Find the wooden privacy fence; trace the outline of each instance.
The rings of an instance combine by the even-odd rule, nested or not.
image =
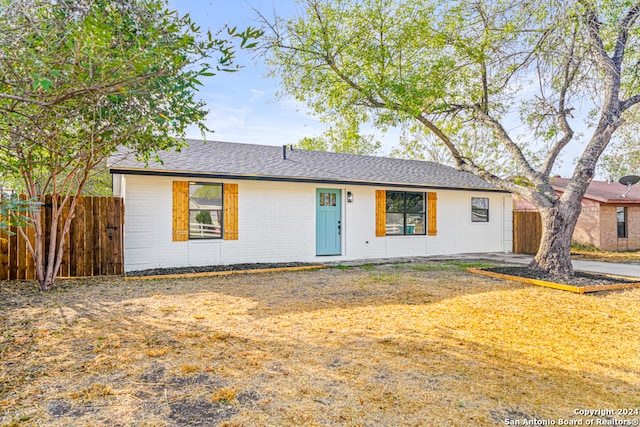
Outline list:
[[[538,251],[542,233],[542,226],[539,211],[513,211],[513,253],[534,254]]]
[[[123,199],[112,197],[79,197],[69,233],[65,243],[62,261],[58,277],[79,277],[123,274],[123,226],[124,210]],[[35,279],[35,263],[25,240],[16,230],[12,229],[15,235],[11,236],[0,233],[0,280],[10,280]],[[45,235],[45,260],[47,256],[51,223],[51,196],[47,196],[45,204],[41,208],[44,213],[41,218]],[[33,227],[27,227],[28,238],[33,245],[35,235]],[[63,221],[59,221],[57,237],[59,242],[62,233]],[[66,207],[63,215],[65,219],[70,208]]]

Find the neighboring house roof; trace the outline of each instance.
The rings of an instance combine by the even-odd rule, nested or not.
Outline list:
[[[623,198],[622,196],[628,189],[628,187],[617,182],[599,181],[592,181],[589,186],[583,198],[594,200],[603,203],[612,203],[625,204],[640,203],[640,187],[632,184],[631,189]],[[552,180],[552,187],[559,192],[564,192],[570,179],[566,178],[556,178]]]
[[[459,171],[451,167],[432,162],[295,149],[287,149],[284,161],[282,147],[212,141],[187,140],[188,146],[183,148],[179,152],[171,151],[158,153],[162,163],[151,162],[147,165],[136,160],[134,155],[121,151],[109,161],[110,173],[178,176],[191,177],[250,179],[263,180],[291,181],[420,187],[498,191],[504,191],[469,173]]]
[[[520,211],[527,210],[537,210],[537,208],[528,200],[516,194],[512,194],[513,211],[514,210]]]

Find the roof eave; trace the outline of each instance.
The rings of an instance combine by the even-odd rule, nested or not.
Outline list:
[[[611,204],[636,204],[640,203],[640,199],[636,199],[632,200],[625,198],[620,198],[612,199],[604,197],[593,195],[594,194],[585,193],[582,199],[587,199],[602,203]],[[561,193],[563,193],[565,189],[564,187],[551,186],[553,189]]]
[[[636,199],[633,200],[624,198],[625,199],[604,199],[606,200],[601,203],[612,204],[627,204],[625,205],[634,204],[640,204],[640,200]]]
[[[451,186],[408,183],[340,179],[318,178],[299,176],[281,176],[250,174],[245,174],[213,172],[195,172],[179,170],[158,170],[131,168],[126,168],[110,167],[109,172],[113,174],[123,174],[153,176],[168,176],[190,178],[234,179],[243,180],[273,181],[286,182],[299,182],[332,184],[379,186],[416,188],[426,188],[465,191],[484,191],[500,193],[510,193],[503,189],[495,187],[489,187]]]

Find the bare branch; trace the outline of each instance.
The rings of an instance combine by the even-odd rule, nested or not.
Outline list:
[[[533,169],[520,148],[510,137],[500,122],[484,112],[481,107],[477,105],[470,106],[476,114],[477,114],[481,121],[493,129],[496,135],[504,145],[511,155],[518,166],[524,173],[526,178],[535,183],[539,182],[539,173]]]
[[[0,98],[8,99],[21,102],[38,105],[43,106],[49,105],[47,103],[40,100],[13,95],[8,94],[4,93],[0,93]]]
[[[456,163],[456,165],[459,169],[465,162],[465,160],[455,145],[444,132],[437,127],[434,123],[427,118],[425,113],[422,113],[415,117],[417,120],[425,126],[439,138],[447,147],[450,151]]]
[[[620,102],[620,111],[623,112],[627,110],[640,102],[640,94],[637,94],[625,100]]]
[[[625,52],[628,39],[629,30],[635,23],[640,13],[640,4],[635,4],[630,8],[625,16],[620,23],[620,28],[616,42],[616,45],[612,60],[618,70],[621,68]]]
[[[574,132],[569,123],[567,117],[570,113],[570,109],[566,108],[567,96],[568,91],[574,80],[580,67],[580,63],[575,61],[575,51],[577,36],[577,29],[574,29],[573,35],[566,60],[565,60],[562,72],[563,78],[563,84],[559,91],[559,95],[558,108],[556,112],[557,119],[564,134],[552,147],[549,152],[542,168],[542,174],[549,176],[556,161],[560,153],[573,138]]]
[[[590,2],[586,0],[580,0],[580,2],[586,9],[585,17],[587,21],[588,32],[591,40],[596,59],[606,73],[610,75],[615,69],[614,63],[607,53],[600,32],[601,23],[599,21],[596,12],[591,6]]]

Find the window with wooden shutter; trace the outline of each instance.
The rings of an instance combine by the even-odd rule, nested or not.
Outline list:
[[[173,181],[173,241],[189,241],[189,182],[183,181]]]
[[[218,239],[222,238],[223,220],[223,185],[219,183],[191,182],[189,186],[189,239]]]
[[[376,237],[386,237],[386,190],[376,190]]]
[[[437,235],[437,193],[433,192],[427,192],[428,204],[427,208],[428,216],[428,235],[433,236]]]
[[[224,184],[224,188],[223,192],[224,202],[223,201],[224,211],[223,226],[224,240],[238,240],[238,184]]]
[[[426,235],[426,216],[425,212],[426,204],[426,197],[424,192],[417,192],[395,191],[388,190],[386,193],[386,235]]]

